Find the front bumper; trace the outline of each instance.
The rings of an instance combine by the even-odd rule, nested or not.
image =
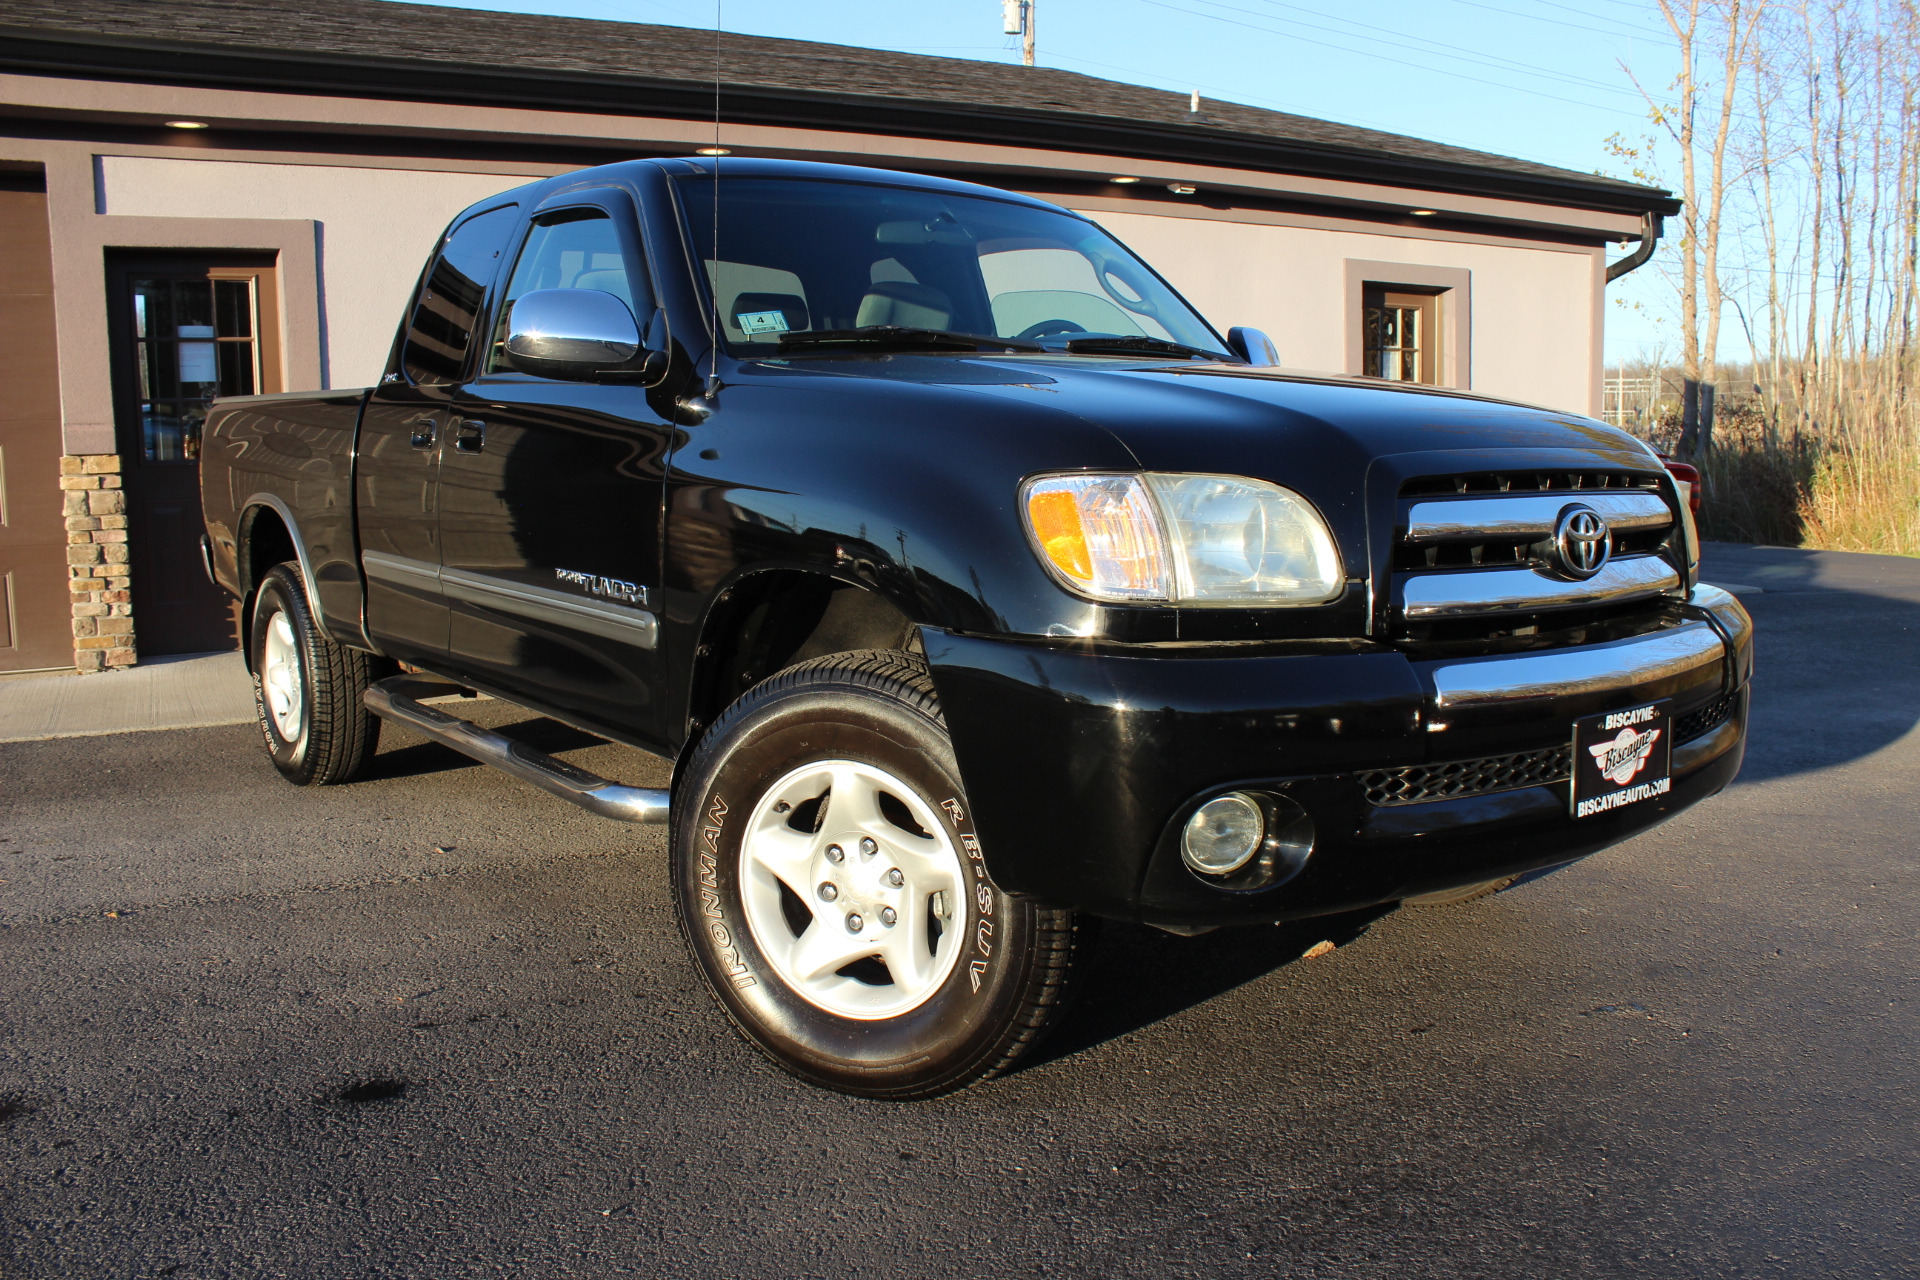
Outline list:
[[[1728,785],[1743,759],[1751,662],[1751,622],[1731,595],[1703,586],[1643,634],[1602,644],[1492,656],[1422,660],[1390,648],[1334,642],[1248,656],[1235,646],[1176,647],[1141,656],[923,630],[923,640],[991,872],[1000,886],[1108,916],[1178,927],[1279,920],[1356,909],[1571,861],[1637,834]],[[1369,802],[1365,774],[1549,748],[1568,743],[1574,719],[1664,697],[1680,719],[1725,699],[1732,712],[1709,731],[1674,745],[1672,790],[1664,796],[1579,821],[1569,815],[1566,782],[1388,807]],[[1195,806],[1238,787],[1286,794],[1309,810],[1318,831],[1313,857],[1296,877],[1272,888],[1244,893],[1219,888],[1187,870],[1178,855],[1178,834]]]

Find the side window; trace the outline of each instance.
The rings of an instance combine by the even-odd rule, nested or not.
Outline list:
[[[442,384],[457,381],[486,292],[498,269],[498,259],[518,218],[518,206],[506,205],[469,218],[450,233],[440,249],[411,316],[402,362],[407,379],[417,384]]]
[[[613,221],[607,214],[595,209],[576,209],[542,217],[531,228],[511,276],[488,360],[489,373],[506,368],[503,353],[512,303],[528,292],[555,289],[589,289],[608,293],[621,300],[638,321],[642,318],[636,308],[634,282]]]

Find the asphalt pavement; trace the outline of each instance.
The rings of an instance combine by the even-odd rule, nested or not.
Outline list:
[[[1188,940],[1124,925],[1105,930],[1081,1001],[1046,1049],[1017,1073],[936,1102],[886,1105],[818,1092],[767,1066],[729,1030],[695,980],[671,921],[661,834],[605,823],[401,731],[390,731],[371,781],[303,791],[280,782],[246,725],[0,743],[0,1276],[23,1277],[848,1277],[1913,1277],[1920,1274],[1920,1018],[1917,1014],[1920,560],[1714,546],[1707,576],[1739,585],[1758,625],[1759,673],[1747,770],[1727,793],[1625,845],[1475,904],[1393,913],[1368,925],[1237,929]],[[636,785],[664,781],[664,765],[491,702],[474,714]]]

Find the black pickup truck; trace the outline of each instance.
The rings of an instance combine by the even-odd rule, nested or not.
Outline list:
[[[1088,219],[1035,199],[937,178],[796,162],[662,159],[577,171],[482,201],[456,218],[426,263],[380,384],[370,389],[220,400],[207,418],[202,460],[209,574],[241,600],[265,744],[280,772],[299,785],[346,783],[367,766],[388,717],[612,819],[668,823],[677,912],[692,955],[723,1009],[752,1042],[804,1079],[871,1097],[927,1097],[1005,1069],[1057,1018],[1090,923],[1104,916],[1186,932],[1470,896],[1628,839],[1728,785],[1743,757],[1752,627],[1735,599],[1697,581],[1697,543],[1684,498],[1658,456],[1626,434],[1582,417],[1414,385],[1286,371],[1257,331],[1219,335],[1149,268]],[[440,695],[475,690],[674,762],[671,792],[622,786],[451,715]]]

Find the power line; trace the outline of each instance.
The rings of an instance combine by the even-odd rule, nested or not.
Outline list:
[[[1362,28],[1357,32],[1351,33],[1293,19],[1281,19],[1340,36],[1357,35],[1419,53],[1429,52],[1406,42],[1410,40],[1446,55],[1500,70],[1516,70],[1524,74],[1639,99],[1638,92],[1593,79],[1565,72],[1542,70],[1526,63],[1489,54],[1480,53],[1455,45],[1405,33],[1406,39],[1398,40],[1383,36],[1367,25],[1280,0],[1259,0],[1272,7],[1286,9]],[[1197,2],[1255,16],[1265,16],[1219,0],[1197,0]]]
[[[1182,8],[1165,0],[1138,0],[1138,2],[1193,17],[1201,17],[1338,51],[1370,58],[1434,74],[1443,75],[1510,91],[1524,93],[1593,110],[1643,119],[1642,113],[1570,98],[1560,95],[1413,62],[1302,35],[1207,13]]]
[[[1481,9],[1527,20],[1610,36],[1624,36],[1671,48],[1679,48],[1673,41],[1654,35],[1631,31],[1612,30],[1503,8],[1476,0],[1452,0],[1453,3]],[[1584,11],[1553,3],[1550,7],[1589,16]],[[1535,0],[1536,3],[1548,3],[1548,0]]]

